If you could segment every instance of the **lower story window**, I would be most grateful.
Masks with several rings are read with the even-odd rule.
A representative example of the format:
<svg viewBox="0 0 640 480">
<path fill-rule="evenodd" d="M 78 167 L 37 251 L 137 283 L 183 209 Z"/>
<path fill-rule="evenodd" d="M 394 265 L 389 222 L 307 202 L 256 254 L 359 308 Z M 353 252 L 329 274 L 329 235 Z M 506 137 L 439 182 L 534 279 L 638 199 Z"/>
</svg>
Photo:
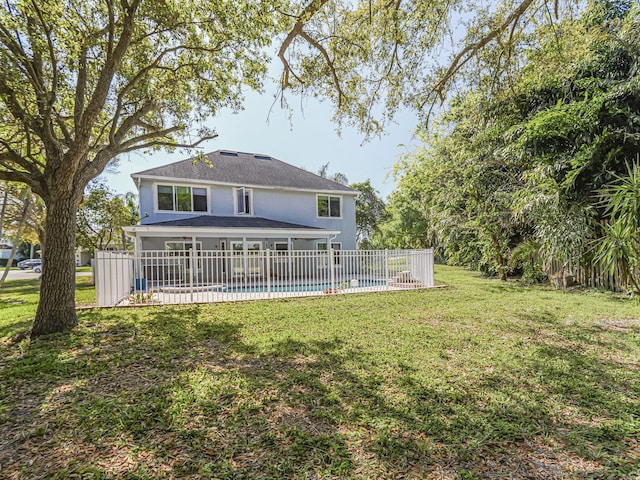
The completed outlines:
<svg viewBox="0 0 640 480">
<path fill-rule="evenodd" d="M 193 248 L 193 242 L 165 242 L 165 250 L 169 251 L 169 256 L 174 256 L 183 257 L 185 264 L 186 268 L 191 268 L 189 256 L 189 252 L 191 252 Z M 201 242 L 196 242 L 196 252 L 193 253 L 199 258 L 202 246 Z M 200 268 L 200 259 L 198 258 L 198 268 Z"/>
<path fill-rule="evenodd" d="M 193 242 L 165 242 L 165 249 L 173 252 L 180 253 L 184 253 L 192 250 L 193 246 Z M 196 242 L 196 250 L 201 250 L 202 246 L 201 242 Z"/>
<path fill-rule="evenodd" d="M 338 265 L 339 263 L 340 265 L 340 257 L 341 243 L 331 243 L 331 248 L 333 249 L 334 253 L 334 264 Z M 325 242 L 318 242 L 317 245 L 317 250 L 322 252 L 326 252 L 327 250 L 327 243 Z"/>
<path fill-rule="evenodd" d="M 274 242 L 274 249 L 277 255 L 286 255 L 288 252 L 288 243 L 284 242 Z"/>
</svg>

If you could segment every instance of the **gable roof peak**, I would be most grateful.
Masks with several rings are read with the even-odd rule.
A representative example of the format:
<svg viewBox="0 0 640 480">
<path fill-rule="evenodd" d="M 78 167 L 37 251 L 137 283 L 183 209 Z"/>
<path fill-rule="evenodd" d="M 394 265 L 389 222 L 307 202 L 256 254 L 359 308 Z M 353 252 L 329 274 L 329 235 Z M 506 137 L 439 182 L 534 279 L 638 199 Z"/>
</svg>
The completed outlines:
<svg viewBox="0 0 640 480">
<path fill-rule="evenodd" d="M 349 194 L 358 193 L 349 187 L 333 181 L 265 154 L 225 150 L 216 151 L 135 173 L 131 177 L 160 177 L 166 179 L 207 181 L 213 183 L 234 184 L 240 186 L 246 185 L 273 188 L 342 192 Z"/>
</svg>

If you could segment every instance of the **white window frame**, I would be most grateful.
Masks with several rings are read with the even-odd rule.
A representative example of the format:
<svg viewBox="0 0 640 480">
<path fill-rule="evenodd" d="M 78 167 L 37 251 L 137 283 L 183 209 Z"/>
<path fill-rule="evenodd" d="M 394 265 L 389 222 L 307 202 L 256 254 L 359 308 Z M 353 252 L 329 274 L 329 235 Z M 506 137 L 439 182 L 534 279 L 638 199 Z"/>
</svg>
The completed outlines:
<svg viewBox="0 0 640 480">
<path fill-rule="evenodd" d="M 261 253 L 264 247 L 263 241 L 259 240 L 230 240 L 231 253 L 231 267 L 234 276 L 247 275 L 257 276 L 261 274 L 263 270 Z M 257 245 L 258 249 L 248 249 L 247 244 Z M 241 246 L 241 249 L 235 249 L 236 246 Z M 247 254 L 245 257 L 245 251 Z"/>
<path fill-rule="evenodd" d="M 344 204 L 342 195 L 322 194 L 316 194 L 316 200 L 315 204 L 316 212 L 316 219 L 343 219 L 343 204 Z M 320 216 L 319 213 L 318 202 L 320 196 L 327 197 L 328 205 L 328 216 Z M 340 205 L 340 216 L 331 216 L 331 198 L 338 198 Z"/>
<path fill-rule="evenodd" d="M 327 243 L 326 239 L 325 241 L 320 240 L 322 241 L 316 241 L 316 250 L 319 251 L 327 251 L 326 247 Z M 342 242 L 331 242 L 331 246 L 337 245 L 338 247 L 339 248 L 334 248 L 334 250 L 342 250 Z M 319 247 L 321 245 L 325 245 L 325 250 L 320 250 Z"/>
<path fill-rule="evenodd" d="M 173 241 L 169 240 L 164 242 L 165 249 L 166 251 L 170 251 L 179 252 L 179 251 L 188 252 L 190 248 L 185 248 L 188 246 L 192 246 L 193 242 L 191 241 Z M 182 244 L 183 246 L 182 250 L 169 250 L 167 247 L 168 244 Z M 196 251 L 201 250 L 202 250 L 202 242 L 200 241 L 196 241 Z"/>
<path fill-rule="evenodd" d="M 211 193 L 210 189 L 207 185 L 197 184 L 191 184 L 167 182 L 155 182 L 153 185 L 153 199 L 154 213 L 192 214 L 211 214 Z M 191 210 L 187 211 L 179 210 L 176 209 L 175 187 L 189 187 L 191 190 Z M 160 210 L 158 202 L 158 187 L 161 186 L 172 187 L 174 207 L 174 210 Z M 204 189 L 206 193 L 206 211 L 194 211 L 193 188 L 200 189 Z"/>
<path fill-rule="evenodd" d="M 275 255 L 280 256 L 284 256 L 288 255 L 289 251 L 289 242 L 284 241 L 274 241 L 273 244 L 273 251 Z M 282 246 L 287 247 L 283 250 L 279 250 L 278 251 L 277 246 Z"/>
<path fill-rule="evenodd" d="M 188 241 L 173 241 L 169 240 L 164 242 L 165 251 L 170 252 L 176 252 L 180 253 L 184 257 L 185 263 L 187 269 L 191 269 L 191 265 L 189 264 L 189 260 L 188 253 L 192 248 L 186 248 L 192 246 L 194 242 Z M 202 250 L 202 241 L 196 241 L 196 252 L 194 252 L 196 259 L 197 268 L 201 270 L 201 263 L 202 261 L 200 253 Z M 182 250 L 169 250 L 167 247 L 168 244 L 182 244 Z"/>
<path fill-rule="evenodd" d="M 236 187 L 233 189 L 234 213 L 235 216 L 240 216 L 244 215 L 249 216 L 254 216 L 253 192 L 253 188 L 241 187 Z M 244 193 L 243 198 L 249 197 L 249 213 L 243 212 L 242 213 L 238 212 L 238 191 L 242 189 Z"/>
</svg>

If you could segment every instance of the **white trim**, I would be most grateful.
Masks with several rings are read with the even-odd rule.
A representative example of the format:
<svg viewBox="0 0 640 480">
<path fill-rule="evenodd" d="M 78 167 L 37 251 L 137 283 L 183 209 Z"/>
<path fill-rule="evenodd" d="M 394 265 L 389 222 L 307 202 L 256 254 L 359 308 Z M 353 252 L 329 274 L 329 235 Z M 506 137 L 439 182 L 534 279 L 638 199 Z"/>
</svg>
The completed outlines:
<svg viewBox="0 0 640 480">
<path fill-rule="evenodd" d="M 153 211 L 154 214 L 211 214 L 212 189 L 207 186 L 203 186 L 202 184 L 194 184 L 174 182 L 170 184 L 161 181 L 159 182 L 152 182 L 152 189 Z M 166 210 L 160 210 L 158 206 L 158 185 L 176 187 L 191 187 L 191 211 Z M 207 206 L 207 211 L 195 211 L 193 208 L 193 187 L 198 188 L 205 188 L 207 199 L 206 198 Z M 175 189 L 173 194 L 175 203 Z M 176 206 L 174 202 L 174 209 Z"/>
<path fill-rule="evenodd" d="M 233 245 L 242 244 L 243 246 L 242 251 L 248 251 L 248 244 L 259 244 L 258 252 L 264 250 L 264 242 L 261 240 L 255 240 L 248 238 L 244 238 L 239 240 L 229 240 L 230 247 L 231 251 L 240 252 L 240 250 L 234 250 Z M 250 251 L 256 251 L 255 249 Z"/>
<path fill-rule="evenodd" d="M 188 245 L 192 247 L 193 247 L 193 241 L 177 240 L 168 240 L 164 242 L 165 250 L 170 251 L 180 251 L 178 250 L 168 250 L 167 248 L 167 244 L 172 243 L 177 244 L 181 243 L 183 244 L 183 248 L 182 251 L 188 251 L 188 249 L 184 247 Z M 196 250 L 202 250 L 202 242 L 200 241 L 196 241 Z M 199 244 L 199 249 L 198 247 Z"/>
<path fill-rule="evenodd" d="M 289 251 L 289 241 L 274 241 L 273 244 L 273 251 L 276 252 Z M 286 250 L 279 250 L 277 249 L 277 245 L 283 245 L 287 247 Z"/>
<path fill-rule="evenodd" d="M 343 219 L 343 204 L 344 204 L 343 200 L 342 195 L 334 195 L 322 193 L 316 193 L 316 201 L 315 205 L 316 213 L 316 219 L 327 220 L 339 220 Z M 321 196 L 325 196 L 328 200 L 328 211 L 329 215 L 325 217 L 326 216 L 319 216 L 318 199 Z M 336 217 L 330 215 L 331 207 L 331 200 L 330 202 L 331 197 L 339 198 L 340 202 L 340 216 Z"/>
<path fill-rule="evenodd" d="M 242 240 L 230 240 L 230 248 L 232 253 L 231 262 L 231 266 L 232 274 L 235 275 L 241 274 L 245 276 L 250 275 L 260 275 L 263 268 L 261 258 L 256 263 L 255 258 L 251 258 L 250 259 L 248 245 L 249 243 L 258 245 L 258 250 L 251 250 L 253 257 L 255 252 L 258 252 L 258 257 L 263 250 L 264 245 L 262 240 L 253 240 L 243 237 Z M 234 250 L 234 244 L 236 245 L 241 244 L 242 246 L 242 250 Z M 238 264 L 238 260 L 242 260 L 242 268 L 239 272 Z M 242 258 L 238 258 L 240 253 L 242 254 Z"/>
<path fill-rule="evenodd" d="M 334 252 L 338 252 L 342 251 L 342 242 L 337 242 L 331 241 L 328 243 L 326 238 L 324 241 L 315 241 L 316 247 L 316 251 L 321 252 L 326 252 L 327 256 L 327 260 L 325 264 L 328 264 L 329 249 L 328 247 L 330 242 L 331 247 Z M 337 257 L 334 253 L 333 259 L 333 263 L 334 267 L 341 267 L 341 260 L 338 253 Z M 318 248 L 320 244 L 326 244 L 326 250 L 319 250 Z M 334 244 L 338 246 L 338 248 L 333 248 Z"/>
<path fill-rule="evenodd" d="M 315 243 L 317 252 L 318 251 L 328 251 L 326 250 L 318 250 L 318 246 L 321 244 L 323 244 L 327 245 L 327 241 L 325 238 L 324 240 L 316 241 Z M 333 250 L 342 250 L 342 242 L 338 242 L 330 241 L 331 245 L 337 245 L 340 247 L 336 249 Z"/>
<path fill-rule="evenodd" d="M 325 238 L 338 235 L 342 232 L 338 230 L 310 229 L 258 229 L 222 227 L 201 227 L 171 226 L 138 225 L 123 227 L 123 230 L 128 236 L 135 237 L 139 235 L 147 237 L 152 236 L 158 237 L 167 236 L 189 236 L 196 235 L 199 237 L 223 237 L 227 238 L 248 236 L 253 237 L 271 238 L 296 237 L 308 239 Z"/>
<path fill-rule="evenodd" d="M 237 187 L 239 183 L 224 182 L 211 180 L 185 179 L 181 179 L 174 177 L 169 177 L 150 175 L 136 175 L 134 174 L 130 176 L 134 179 L 149 179 L 155 182 L 170 182 L 180 184 L 216 185 Z M 251 184 L 245 184 L 244 186 L 248 188 L 289 191 L 310 192 L 316 193 L 320 192 L 335 195 L 351 195 L 356 196 L 360 194 L 361 192 L 354 190 L 350 191 L 340 190 L 323 190 L 315 188 L 313 189 L 282 186 L 274 186 Z"/>
</svg>

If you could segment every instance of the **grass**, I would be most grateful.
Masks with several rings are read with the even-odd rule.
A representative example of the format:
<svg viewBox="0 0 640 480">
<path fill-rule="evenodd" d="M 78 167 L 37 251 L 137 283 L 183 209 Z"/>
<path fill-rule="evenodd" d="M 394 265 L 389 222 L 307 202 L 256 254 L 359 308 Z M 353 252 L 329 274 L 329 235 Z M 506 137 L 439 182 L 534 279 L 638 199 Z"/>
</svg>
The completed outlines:
<svg viewBox="0 0 640 480">
<path fill-rule="evenodd" d="M 597 291 L 564 292 L 485 279 L 459 269 L 437 266 L 436 281 L 450 285 L 446 289 L 225 304 L 80 311 L 80 325 L 72 331 L 31 342 L 0 344 L 0 465 L 7 478 L 349 478 L 637 478 L 640 472 L 640 307 L 628 299 Z M 36 293 L 33 286 L 17 284 L 12 295 L 1 289 L 0 340 L 25 329 L 31 300 L 17 308 L 8 304 L 8 297 L 28 299 Z"/>
<path fill-rule="evenodd" d="M 30 327 L 37 307 L 39 297 L 40 283 L 38 278 L 24 280 L 14 280 L 6 281 L 0 289 L 0 340 L 19 333 Z M 91 277 L 77 276 L 76 281 L 76 301 L 79 306 L 96 305 L 95 288 L 90 283 Z"/>
</svg>

